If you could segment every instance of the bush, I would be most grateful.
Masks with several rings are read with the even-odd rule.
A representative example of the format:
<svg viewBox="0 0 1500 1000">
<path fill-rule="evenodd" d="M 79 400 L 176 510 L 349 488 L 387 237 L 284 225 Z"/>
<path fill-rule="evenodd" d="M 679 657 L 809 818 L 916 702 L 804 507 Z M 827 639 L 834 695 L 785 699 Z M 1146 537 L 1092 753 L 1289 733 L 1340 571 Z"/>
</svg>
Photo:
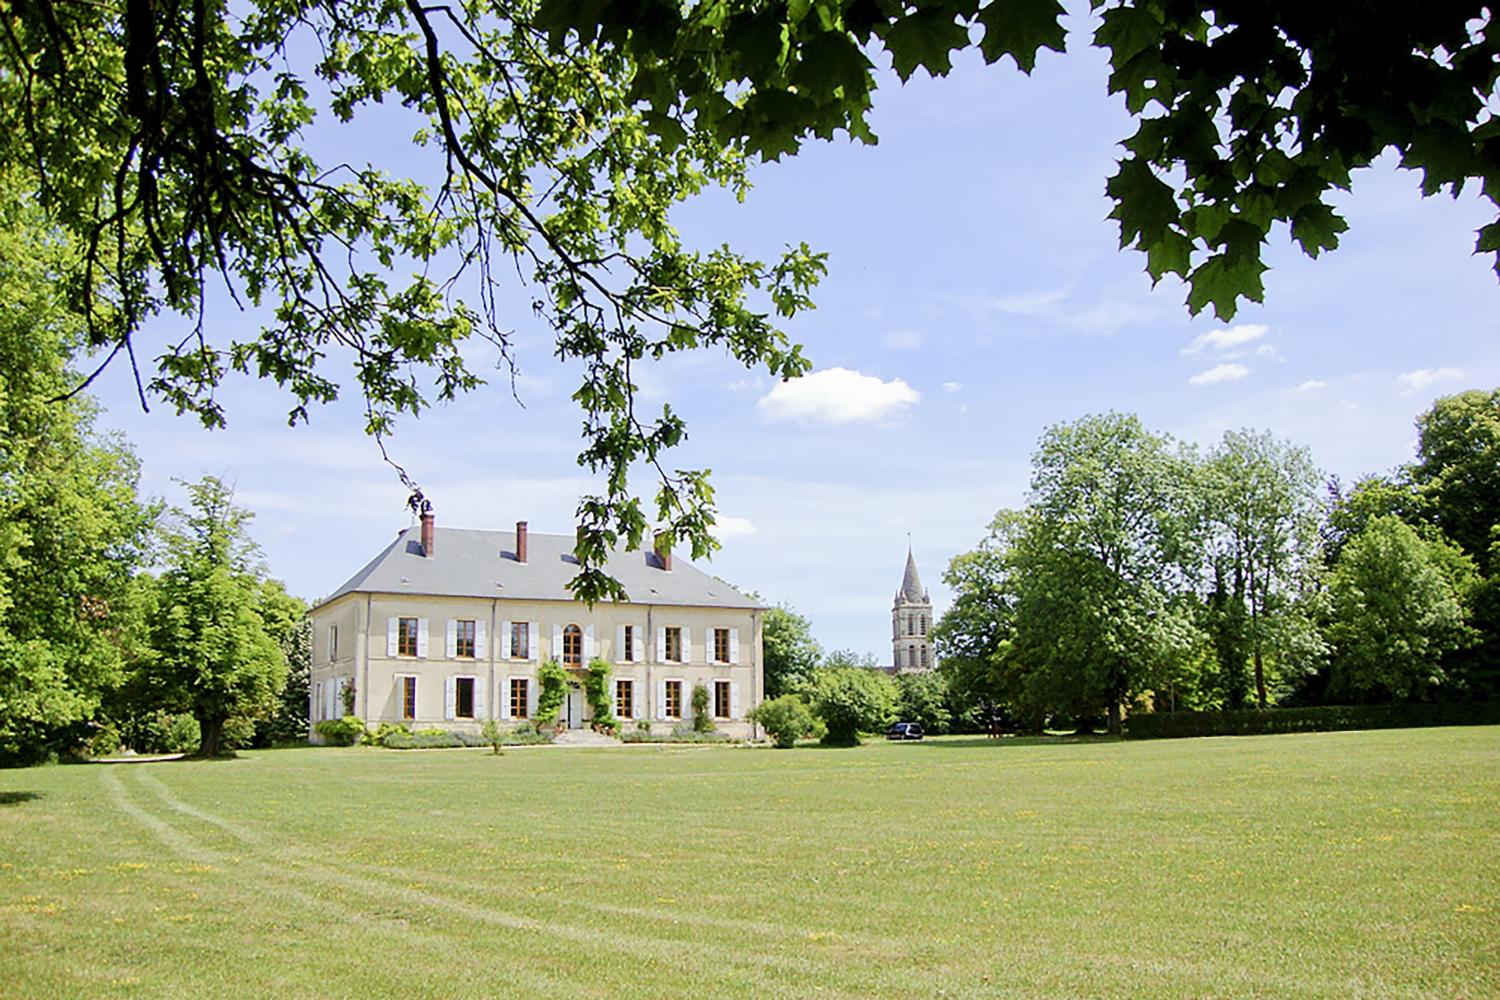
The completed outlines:
<svg viewBox="0 0 1500 1000">
<path fill-rule="evenodd" d="M 384 746 L 387 738 L 397 733 L 410 735 L 410 727 L 404 723 L 397 724 L 381 722 L 375 730 L 367 730 L 363 740 L 366 745 L 377 746 Z"/>
<path fill-rule="evenodd" d="M 822 740 L 826 745 L 858 745 L 860 732 L 881 732 L 892 722 L 897 696 L 896 683 L 886 674 L 865 668 L 844 667 L 818 670 L 813 689 L 813 709 L 826 727 Z"/>
<path fill-rule="evenodd" d="M 693 714 L 692 725 L 693 730 L 699 733 L 709 733 L 715 730 L 713 719 L 709 709 L 710 701 L 710 695 L 707 687 L 700 683 L 693 687 L 690 701 Z"/>
<path fill-rule="evenodd" d="M 595 658 L 589 663 L 584 680 L 585 697 L 591 709 L 592 726 L 595 730 L 613 735 L 619 729 L 620 723 L 613 714 L 609 685 L 612 669 L 611 665 L 603 659 Z"/>
<path fill-rule="evenodd" d="M 900 674 L 895 678 L 899 692 L 896 712 L 898 721 L 920 723 L 927 735 L 940 735 L 952 731 L 952 713 L 948 704 L 948 687 L 945 677 L 936 671 Z"/>
<path fill-rule="evenodd" d="M 538 672 L 539 689 L 535 722 L 538 728 L 555 725 L 567 692 L 567 672 L 554 659 L 548 658 L 541 663 Z"/>
<path fill-rule="evenodd" d="M 679 723 L 668 733 L 654 733 L 648 728 L 644 729 L 638 728 L 633 731 L 623 733 L 620 738 L 623 743 L 639 744 L 643 743 L 662 744 L 711 744 L 735 742 L 728 734 L 715 730 L 704 732 L 699 731 L 690 723 Z"/>
<path fill-rule="evenodd" d="M 762 726 L 778 748 L 791 748 L 799 738 L 821 734 L 822 725 L 802 698 L 796 695 L 788 694 L 762 703 L 746 715 L 747 719 Z"/>
<path fill-rule="evenodd" d="M 1334 706 L 1209 712 L 1155 713 L 1132 714 L 1125 719 L 1124 731 L 1127 738 L 1143 739 L 1233 735 L 1255 735 L 1435 726 L 1500 724 L 1500 701 L 1458 703 L 1419 703 L 1390 705 Z"/>
<path fill-rule="evenodd" d="M 241 715 L 232 717 L 225 721 L 221 735 L 221 749 L 228 751 L 247 748 L 254 744 L 256 733 L 256 721 L 249 717 Z"/>
<path fill-rule="evenodd" d="M 434 728 L 412 731 L 404 727 L 381 727 L 386 731 L 379 745 L 396 750 L 496 746 L 494 742 L 483 733 L 478 734 Z M 550 733 L 538 729 L 529 723 L 522 723 L 511 729 L 504 729 L 496 726 L 500 746 L 510 746 L 543 744 L 553 742 Z"/>
<path fill-rule="evenodd" d="M 501 755 L 503 742 L 503 733 L 498 723 L 492 718 L 486 718 L 483 723 L 481 729 L 481 736 L 490 746 L 494 755 Z"/>
<path fill-rule="evenodd" d="M 352 746 L 365 736 L 366 730 L 364 723 L 358 717 L 347 715 L 340 719 L 331 719 L 318 722 L 315 727 L 315 731 L 327 744 L 335 746 Z"/>
</svg>

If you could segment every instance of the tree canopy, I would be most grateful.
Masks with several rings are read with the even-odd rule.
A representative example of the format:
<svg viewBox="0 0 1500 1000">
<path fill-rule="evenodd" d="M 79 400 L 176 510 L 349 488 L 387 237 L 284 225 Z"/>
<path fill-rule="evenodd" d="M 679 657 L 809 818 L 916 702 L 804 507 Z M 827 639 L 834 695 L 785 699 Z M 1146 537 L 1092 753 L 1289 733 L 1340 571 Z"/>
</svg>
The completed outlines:
<svg viewBox="0 0 1500 1000">
<path fill-rule="evenodd" d="M 1033 71 L 1040 49 L 1065 49 L 1064 10 L 1056 0 L 808 0 L 674 1 L 521 0 L 437 5 L 414 0 L 133 1 L 121 4 L 10 3 L 0 8 L 0 155 L 10 188 L 31 198 L 77 251 L 60 273 L 104 364 L 121 357 L 136 369 L 142 402 L 154 397 L 213 426 L 227 419 L 215 389 L 235 372 L 274 380 L 288 390 L 292 422 L 355 386 L 382 449 L 396 419 L 481 384 L 462 348 L 483 337 L 514 375 L 515 317 L 529 310 L 552 329 L 557 356 L 578 362 L 584 439 L 579 462 L 600 476 L 600 490 L 580 500 L 576 594 L 590 600 L 622 594 L 599 566 L 618 539 L 637 547 L 652 520 L 701 557 L 711 546 L 712 491 L 702 470 L 674 469 L 667 455 L 686 430 L 669 405 L 647 414 L 634 392 L 640 366 L 679 351 L 711 346 L 781 379 L 805 373 L 808 362 L 775 325 L 807 308 L 825 261 L 804 245 L 762 262 L 723 246 L 703 253 L 685 246 L 669 221 L 672 206 L 714 184 L 744 195 L 748 164 L 842 132 L 868 143 L 877 62 L 888 59 L 900 77 L 947 74 L 960 50 Z M 1432 193 L 1474 185 L 1500 200 L 1500 133 L 1486 108 L 1500 72 L 1487 9 L 1476 2 L 1378 6 L 1093 0 L 1091 43 L 1110 53 L 1110 84 L 1139 124 L 1107 186 L 1124 245 L 1141 250 L 1153 280 L 1175 273 L 1188 283 L 1187 309 L 1231 317 L 1242 300 L 1261 300 L 1264 246 L 1278 226 L 1313 257 L 1335 247 L 1346 226 L 1329 199 L 1387 149 Z M 214 335 L 219 298 L 264 310 L 259 334 L 228 341 Z M 376 162 L 345 162 L 343 137 L 371 130 L 412 137 Z M 628 481 L 641 468 L 661 480 L 654 508 L 645 508 Z M 1480 231 L 1478 250 L 1500 252 L 1500 222 Z"/>
</svg>

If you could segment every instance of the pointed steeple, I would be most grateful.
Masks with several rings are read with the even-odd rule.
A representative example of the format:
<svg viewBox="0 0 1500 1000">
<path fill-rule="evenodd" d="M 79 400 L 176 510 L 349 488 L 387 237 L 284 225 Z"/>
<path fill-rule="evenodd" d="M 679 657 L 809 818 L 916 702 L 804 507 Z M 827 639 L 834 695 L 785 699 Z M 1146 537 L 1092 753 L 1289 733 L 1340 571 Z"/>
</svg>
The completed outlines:
<svg viewBox="0 0 1500 1000">
<path fill-rule="evenodd" d="M 909 548 L 902 585 L 898 597 L 912 603 L 926 603 L 926 594 L 921 584 L 913 554 L 909 546 Z"/>
</svg>

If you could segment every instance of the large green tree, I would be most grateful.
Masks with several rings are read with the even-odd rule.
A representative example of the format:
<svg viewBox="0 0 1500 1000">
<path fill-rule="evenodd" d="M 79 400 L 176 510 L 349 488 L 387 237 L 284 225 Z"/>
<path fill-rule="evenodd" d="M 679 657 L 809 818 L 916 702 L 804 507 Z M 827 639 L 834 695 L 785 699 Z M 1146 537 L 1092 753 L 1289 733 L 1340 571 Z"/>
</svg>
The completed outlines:
<svg viewBox="0 0 1500 1000">
<path fill-rule="evenodd" d="M 1268 707 L 1266 660 L 1268 653 L 1286 670 L 1295 672 L 1294 662 L 1320 647 L 1309 612 L 1316 586 L 1320 539 L 1319 473 L 1306 450 L 1261 431 L 1227 431 L 1199 468 L 1197 498 L 1211 583 L 1209 602 L 1227 702 L 1232 709 L 1244 706 L 1248 663 L 1259 708 Z"/>
<path fill-rule="evenodd" d="M 1333 622 L 1329 633 L 1335 648 L 1333 686 L 1336 693 L 1361 697 L 1380 697 L 1399 701 L 1424 698 L 1445 681 L 1443 656 L 1472 640 L 1464 601 L 1475 580 L 1472 562 L 1447 540 L 1425 538 L 1406 523 L 1390 515 L 1375 518 L 1346 547 L 1331 577 Z"/>
<path fill-rule="evenodd" d="M 1500 538 L 1495 532 L 1500 528 L 1500 388 L 1488 391 L 1472 390 L 1439 399 L 1417 419 L 1418 438 L 1417 461 L 1412 470 L 1412 478 L 1424 496 L 1440 529 L 1489 575 L 1500 574 L 1500 565 L 1490 563 L 1492 547 Z"/>
<path fill-rule="evenodd" d="M 766 608 L 762 618 L 762 638 L 765 696 L 770 699 L 789 693 L 805 690 L 811 682 L 813 672 L 822 659 L 822 650 L 813 636 L 810 621 L 786 604 Z"/>
<path fill-rule="evenodd" d="M 140 562 L 153 512 L 137 501 L 138 462 L 121 440 L 95 431 L 95 407 L 83 396 L 60 400 L 77 381 L 67 363 L 83 342 L 82 324 L 62 295 L 61 280 L 72 260 L 66 244 L 48 236 L 35 213 L 0 197 L 0 416 L 0 765 L 33 762 L 79 745 L 107 693 L 119 684 L 136 635 L 136 605 L 130 598 L 130 573 Z"/>
<path fill-rule="evenodd" d="M 200 755 L 211 756 L 222 752 L 225 725 L 231 718 L 262 719 L 272 715 L 287 676 L 287 661 L 278 639 L 294 628 L 295 616 L 284 614 L 288 601 L 267 598 L 258 550 L 246 531 L 251 514 L 233 503 L 233 490 L 213 476 L 187 485 L 189 507 L 174 510 L 173 522 L 165 533 L 165 567 L 156 584 L 156 607 L 149 626 L 153 656 L 142 668 L 150 673 L 142 687 L 160 708 L 191 712 L 200 724 Z"/>
<path fill-rule="evenodd" d="M 293 422 L 352 384 L 365 400 L 368 430 L 384 439 L 395 419 L 479 384 L 462 351 L 469 337 L 489 338 L 501 359 L 515 361 L 513 328 L 530 306 L 553 330 L 557 355 L 580 362 L 585 465 L 601 475 L 601 490 L 580 500 L 578 596 L 620 596 L 601 559 L 618 538 L 639 544 L 649 517 L 701 555 L 711 546 L 712 493 L 702 471 L 673 469 L 666 455 L 686 431 L 669 406 L 647 415 L 634 394 L 638 368 L 670 353 L 709 345 L 782 378 L 807 369 L 772 321 L 802 311 L 825 262 L 802 245 L 764 263 L 722 247 L 704 254 L 685 247 L 669 221 L 671 206 L 713 184 L 744 194 L 747 163 L 841 131 L 868 143 L 876 60 L 888 58 L 899 76 L 948 73 L 954 53 L 968 48 L 1032 71 L 1040 48 L 1064 49 L 1063 7 L 1055 0 L 646 0 L 621 4 L 560 0 L 428 4 L 418 0 L 113 0 L 84 4 L 29 0 L 0 5 L 0 163 L 82 252 L 63 276 L 102 355 L 136 365 L 142 338 L 157 367 L 138 371 L 142 393 L 215 424 L 224 420 L 215 389 L 233 371 L 273 379 L 288 389 Z M 1109 52 L 1112 88 L 1139 122 L 1107 187 L 1124 244 L 1144 251 L 1150 275 L 1184 277 L 1189 309 L 1231 316 L 1242 299 L 1261 300 L 1264 244 L 1278 225 L 1312 256 L 1334 247 L 1346 225 L 1331 203 L 1355 171 L 1392 149 L 1428 194 L 1475 185 L 1500 199 L 1500 131 L 1485 110 L 1499 75 L 1487 8 L 1477 2 L 1389 5 L 1094 0 L 1093 43 Z M 215 337 L 208 289 L 224 286 L 236 302 L 264 307 L 261 334 L 233 341 Z M 412 135 L 376 163 L 341 161 L 347 134 Z M 648 467 L 661 481 L 654 510 L 646 510 L 627 480 L 632 466 Z M 147 321 L 166 310 L 187 318 L 187 333 L 164 336 Z M 1480 231 L 1478 250 L 1500 250 L 1499 222 Z M 514 266 L 526 283 L 520 311 L 504 273 Z"/>
</svg>

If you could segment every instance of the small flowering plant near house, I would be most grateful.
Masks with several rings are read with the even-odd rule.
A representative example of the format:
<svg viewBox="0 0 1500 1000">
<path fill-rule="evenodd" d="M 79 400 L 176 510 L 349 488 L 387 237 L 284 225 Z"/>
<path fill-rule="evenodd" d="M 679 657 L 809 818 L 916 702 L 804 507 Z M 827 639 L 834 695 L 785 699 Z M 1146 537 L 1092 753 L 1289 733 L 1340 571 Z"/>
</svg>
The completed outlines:
<svg viewBox="0 0 1500 1000">
<path fill-rule="evenodd" d="M 342 692 L 343 707 L 346 715 L 355 715 L 356 689 L 354 678 L 351 677 L 344 686 Z"/>
</svg>

